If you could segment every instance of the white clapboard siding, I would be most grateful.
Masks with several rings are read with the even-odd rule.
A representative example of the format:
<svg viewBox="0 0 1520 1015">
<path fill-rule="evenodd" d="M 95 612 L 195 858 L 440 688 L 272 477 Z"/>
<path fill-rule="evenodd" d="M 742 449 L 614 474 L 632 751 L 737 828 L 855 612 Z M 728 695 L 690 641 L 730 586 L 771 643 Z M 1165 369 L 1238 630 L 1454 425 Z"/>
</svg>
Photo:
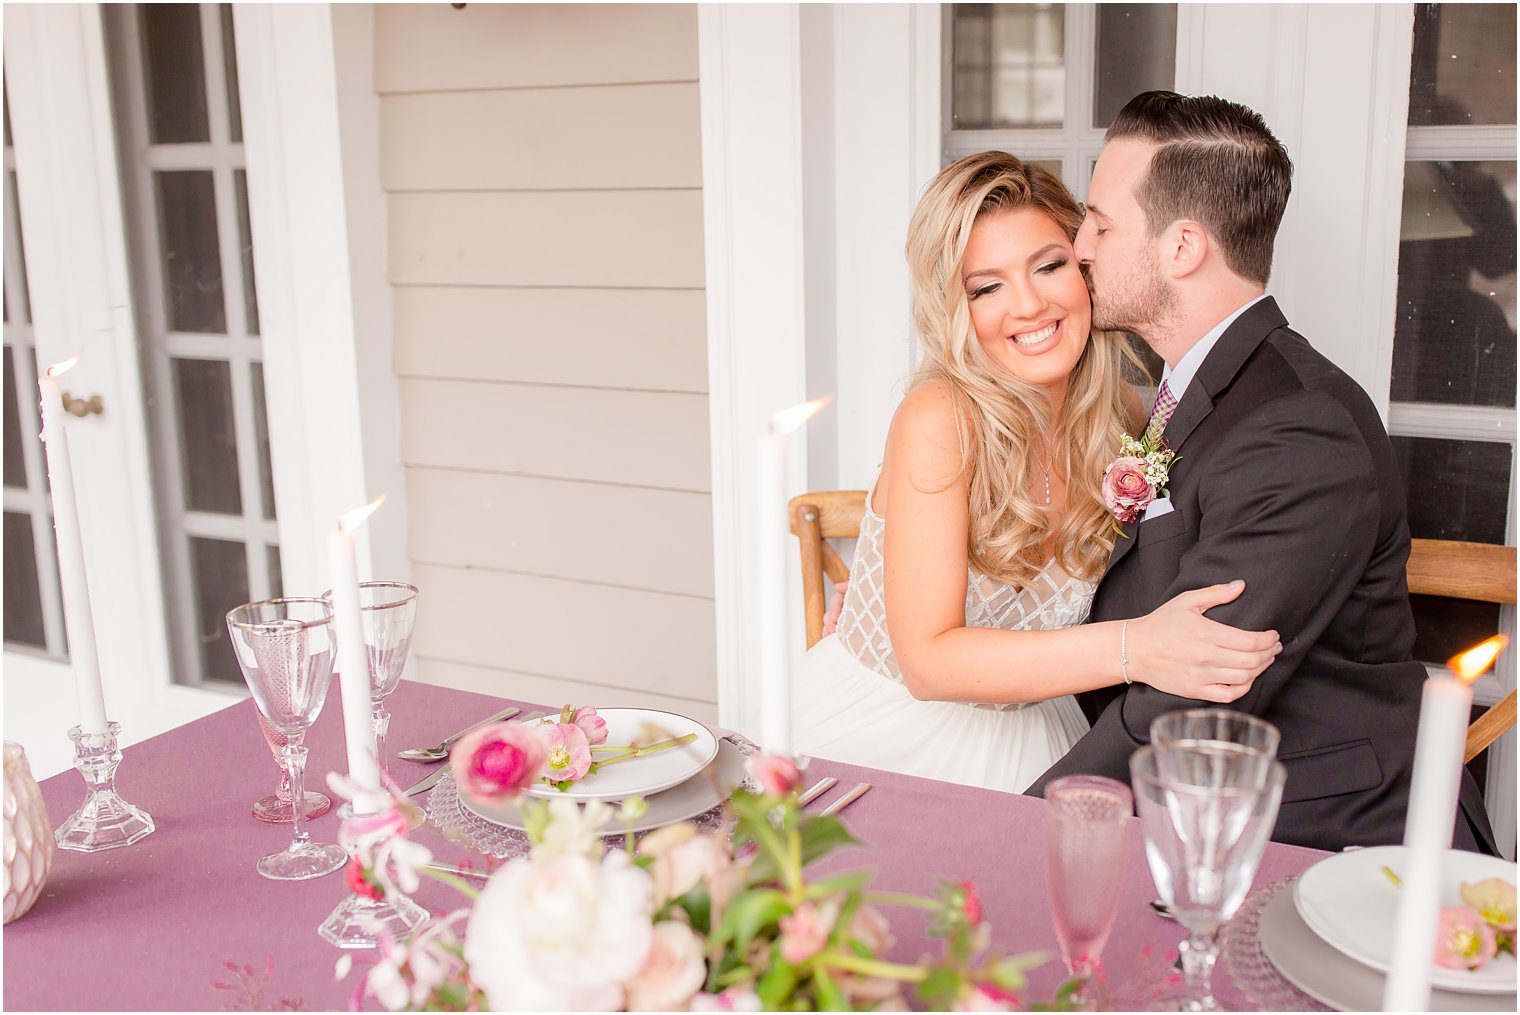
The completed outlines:
<svg viewBox="0 0 1520 1015">
<path fill-rule="evenodd" d="M 658 693 L 697 700 L 713 700 L 715 647 L 713 604 L 712 600 L 542 577 L 481 570 L 416 565 L 413 573 L 429 599 L 418 609 L 416 643 L 419 657 Z"/>
<path fill-rule="evenodd" d="M 384 97 L 381 104 L 382 182 L 387 191 L 628 189 L 701 188 L 700 134 L 692 126 L 699 121 L 699 92 L 695 81 L 663 84 L 404 94 Z M 456 129 L 461 118 L 478 126 L 471 131 Z M 405 143 L 385 144 L 389 138 L 404 139 Z"/>
<path fill-rule="evenodd" d="M 621 686 L 544 677 L 539 675 L 467 665 L 441 660 L 421 659 L 418 679 L 425 683 L 528 701 L 551 708 L 568 704 L 592 704 L 599 708 L 620 707 L 637 707 L 668 710 L 717 727 L 717 705 L 706 699 L 683 698 Z"/>
<path fill-rule="evenodd" d="M 538 289 L 406 286 L 394 289 L 395 370 L 400 376 L 507 381 L 701 393 L 707 391 L 705 297 L 701 290 L 575 289 Z"/>
<path fill-rule="evenodd" d="M 414 562 L 542 575 L 708 598 L 714 596 L 710 498 L 708 494 L 427 468 L 412 468 L 408 472 L 407 493 L 411 526 L 408 545 Z"/>
<path fill-rule="evenodd" d="M 403 379 L 401 386 L 403 464 L 512 473 L 703 492 L 710 491 L 706 395 L 470 382 Z"/>
<path fill-rule="evenodd" d="M 388 208 L 391 220 L 390 281 L 394 284 L 508 285 L 513 286 L 701 288 L 704 284 L 702 197 L 700 190 L 641 190 L 468 193 L 401 193 L 391 195 Z"/>
<path fill-rule="evenodd" d="M 376 90 L 383 93 L 643 82 L 692 81 L 698 78 L 697 9 L 695 5 L 646 5 L 470 4 L 458 11 L 447 4 L 375 5 Z"/>
</svg>

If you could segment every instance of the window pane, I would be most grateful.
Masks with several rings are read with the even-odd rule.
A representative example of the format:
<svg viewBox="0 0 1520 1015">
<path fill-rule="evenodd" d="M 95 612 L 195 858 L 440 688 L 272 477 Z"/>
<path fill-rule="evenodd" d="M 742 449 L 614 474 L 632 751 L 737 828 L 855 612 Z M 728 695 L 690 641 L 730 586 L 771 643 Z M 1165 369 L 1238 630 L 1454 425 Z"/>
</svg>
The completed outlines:
<svg viewBox="0 0 1520 1015">
<path fill-rule="evenodd" d="M 242 512 L 230 371 L 228 362 L 176 358 L 171 361 L 179 416 L 179 432 L 183 449 L 182 476 L 186 509 L 238 515 Z"/>
<path fill-rule="evenodd" d="M 269 598 L 277 598 L 284 595 L 283 585 L 282 565 L 279 546 L 266 546 L 267 562 L 270 585 Z"/>
<path fill-rule="evenodd" d="M 952 58 L 953 74 L 952 125 L 957 129 L 1059 127 L 1064 123 L 1065 89 L 1064 39 L 1065 29 L 1063 4 L 956 4 L 952 16 Z"/>
<path fill-rule="evenodd" d="M 230 140 L 234 142 L 242 142 L 242 131 L 239 84 L 238 80 L 232 4 L 220 4 L 220 13 L 225 76 L 228 105 Z"/>
<path fill-rule="evenodd" d="M 1507 162 L 1410 162 L 1406 164 L 1391 393 L 1392 400 L 1488 406 L 1514 406 L 1516 377 L 1516 163 Z"/>
<path fill-rule="evenodd" d="M 245 545 L 236 541 L 191 537 L 193 578 L 195 587 L 196 631 L 201 657 L 203 679 L 241 682 L 241 674 L 231 649 L 225 626 L 225 614 L 233 608 L 250 600 Z"/>
<path fill-rule="evenodd" d="M 1176 4 L 1098 4 L 1097 11 L 1096 67 L 1094 74 L 1094 105 L 1092 127 L 1106 128 L 1124 105 L 1137 94 L 1154 89 L 1174 88 L 1177 14 Z"/>
<path fill-rule="evenodd" d="M 268 520 L 276 519 L 276 512 L 272 478 L 271 452 L 268 430 L 263 364 L 255 363 L 251 365 L 252 398 L 259 455 L 259 466 L 263 515 Z"/>
<path fill-rule="evenodd" d="M 1516 124 L 1516 6 L 1507 4 L 1416 4 L 1412 56 L 1409 125 Z"/>
<path fill-rule="evenodd" d="M 144 4 L 139 7 L 147 94 L 150 142 L 159 144 L 209 141 L 205 80 L 199 6 L 194 4 Z"/>
<path fill-rule="evenodd" d="M 5 560 L 3 581 L 4 597 L 3 623 L 4 641 L 46 649 L 46 638 L 40 592 L 39 578 L 31 518 L 28 514 L 5 511 L 3 541 Z"/>
<path fill-rule="evenodd" d="M 1510 444 L 1470 441 L 1394 436 L 1393 443 L 1407 497 L 1411 535 L 1417 538 L 1449 539 L 1504 544 L 1512 453 Z"/>
<path fill-rule="evenodd" d="M 166 325 L 170 330 L 224 334 L 226 327 L 213 179 L 210 170 L 155 172 L 165 288 Z"/>
<path fill-rule="evenodd" d="M 1427 664 L 1442 664 L 1461 652 L 1499 632 L 1500 607 L 1496 604 L 1441 597 L 1412 595 L 1410 599 L 1416 626 L 1414 658 Z"/>
<path fill-rule="evenodd" d="M 15 172 L 9 172 L 6 179 L 7 187 L 7 227 L 4 248 L 4 259 L 9 261 L 13 258 L 18 268 L 19 282 L 19 291 L 14 293 L 6 286 L 5 298 L 6 308 L 6 320 L 10 321 L 9 304 L 14 299 L 18 308 L 18 321 L 24 323 L 30 322 L 29 290 L 21 222 L 18 212 L 18 195 Z"/>
<path fill-rule="evenodd" d="M 246 170 L 235 170 L 234 176 L 239 226 L 239 244 L 243 277 L 243 293 L 247 333 L 251 336 L 260 334 L 260 324 L 258 310 Z"/>
<path fill-rule="evenodd" d="M 12 349 L 7 344 L 3 351 L 4 397 L 3 452 L 4 456 L 3 471 L 4 486 L 22 489 L 27 487 L 26 468 L 22 443 L 19 407 L 16 391 Z"/>
</svg>

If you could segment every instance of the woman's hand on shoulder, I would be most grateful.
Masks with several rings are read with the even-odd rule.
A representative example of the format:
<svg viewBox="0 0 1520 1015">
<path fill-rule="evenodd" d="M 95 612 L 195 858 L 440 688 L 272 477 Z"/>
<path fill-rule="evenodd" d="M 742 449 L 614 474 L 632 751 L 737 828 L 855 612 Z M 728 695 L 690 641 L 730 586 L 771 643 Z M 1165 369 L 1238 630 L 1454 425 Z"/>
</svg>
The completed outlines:
<svg viewBox="0 0 1520 1015">
<path fill-rule="evenodd" d="M 1176 696 L 1224 704 L 1235 701 L 1249 691 L 1255 679 L 1271 665 L 1282 648 L 1277 631 L 1243 631 L 1204 617 L 1206 610 L 1233 601 L 1245 590 L 1244 582 L 1239 581 L 1181 593 L 1148 615 L 1128 622 L 1129 677 Z"/>
</svg>

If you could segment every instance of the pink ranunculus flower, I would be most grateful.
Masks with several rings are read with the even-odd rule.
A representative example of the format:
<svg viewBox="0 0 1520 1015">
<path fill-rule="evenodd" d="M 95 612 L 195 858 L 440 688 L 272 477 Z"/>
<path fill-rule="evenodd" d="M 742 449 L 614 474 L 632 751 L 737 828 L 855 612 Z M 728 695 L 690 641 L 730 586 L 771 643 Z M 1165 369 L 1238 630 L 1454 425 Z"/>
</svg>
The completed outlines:
<svg viewBox="0 0 1520 1015">
<path fill-rule="evenodd" d="M 1485 923 L 1481 914 L 1471 906 L 1442 907 L 1440 914 L 1435 955 L 1435 962 L 1444 968 L 1473 970 L 1482 969 L 1498 950 L 1494 930 Z"/>
<path fill-rule="evenodd" d="M 600 745 L 605 743 L 608 737 L 606 721 L 600 717 L 595 708 L 587 706 L 576 708 L 571 718 L 570 722 L 583 730 L 590 745 Z"/>
<path fill-rule="evenodd" d="M 514 801 L 542 775 L 549 751 L 546 740 L 539 728 L 502 723 L 484 727 L 463 739 L 451 752 L 450 761 L 457 784 L 464 794 L 476 803 L 497 804 Z"/>
<path fill-rule="evenodd" d="M 1146 477 L 1147 463 L 1141 458 L 1133 456 L 1121 456 L 1108 466 L 1103 478 L 1102 489 L 1105 504 L 1118 520 L 1124 522 L 1133 522 L 1155 498 L 1157 492 Z"/>
<path fill-rule="evenodd" d="M 1500 933 L 1515 933 L 1517 920 L 1517 897 L 1516 886 L 1500 878 L 1491 878 L 1475 883 L 1461 883 L 1460 895 L 1463 902 L 1479 912 L 1484 921 Z"/>
<path fill-rule="evenodd" d="M 823 950 L 838 913 L 838 906 L 833 903 L 817 904 L 810 902 L 803 902 L 793 912 L 779 919 L 781 958 L 793 965 L 801 964 Z"/>
<path fill-rule="evenodd" d="M 802 780 L 801 771 L 791 759 L 780 755 L 767 754 L 762 752 L 752 756 L 750 760 L 752 774 L 766 796 L 782 797 L 795 792 L 800 788 Z"/>
<path fill-rule="evenodd" d="M 642 969 L 624 985 L 628 1009 L 634 1011 L 685 1011 L 689 1003 L 705 982 L 707 972 L 702 942 L 688 925 L 680 922 L 667 920 L 654 924 L 652 944 Z"/>
<path fill-rule="evenodd" d="M 582 728 L 572 723 L 556 723 L 541 728 L 548 753 L 544 774 L 551 782 L 576 781 L 585 777 L 590 768 L 592 757 L 587 736 Z"/>
</svg>

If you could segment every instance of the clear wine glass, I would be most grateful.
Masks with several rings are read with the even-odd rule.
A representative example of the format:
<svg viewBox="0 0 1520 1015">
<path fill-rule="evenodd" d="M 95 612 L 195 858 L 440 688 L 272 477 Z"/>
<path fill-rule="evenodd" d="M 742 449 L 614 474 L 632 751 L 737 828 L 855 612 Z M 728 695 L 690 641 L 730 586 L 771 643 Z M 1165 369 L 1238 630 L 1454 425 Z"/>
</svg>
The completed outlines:
<svg viewBox="0 0 1520 1015">
<path fill-rule="evenodd" d="M 1218 953 L 1218 933 L 1246 897 L 1277 814 L 1284 778 L 1283 766 L 1268 756 L 1235 744 L 1207 740 L 1195 746 L 1150 745 L 1133 752 L 1130 762 L 1133 788 L 1150 870 L 1162 899 L 1190 935 L 1180 946 L 1187 992 L 1179 1011 L 1219 1011 L 1210 982 Z"/>
<path fill-rule="evenodd" d="M 284 750 L 287 738 L 272 726 L 260 711 L 257 716 L 263 734 L 281 771 L 281 778 L 275 792 L 261 798 L 252 805 L 251 812 L 256 819 L 273 824 L 284 824 L 292 821 L 292 798 L 290 777 L 284 763 Z M 331 799 L 324 794 L 308 790 L 305 794 L 305 818 L 310 819 L 319 817 L 331 808 Z"/>
<path fill-rule="evenodd" d="M 385 700 L 398 686 L 407 660 L 415 622 L 419 590 L 411 584 L 392 581 L 370 581 L 358 584 L 362 627 L 369 666 L 373 729 L 378 762 L 383 772 L 388 772 L 385 745 L 390 715 L 385 708 Z M 330 601 L 332 592 L 323 592 L 323 598 Z"/>
<path fill-rule="evenodd" d="M 1122 883 L 1129 819 L 1132 814 L 1132 794 L 1128 786 L 1114 779 L 1092 775 L 1072 775 L 1051 782 L 1045 792 L 1046 807 L 1044 819 L 1048 881 L 1051 910 L 1064 961 L 1071 974 L 1090 978 L 1101 975 L 1101 955 L 1114 922 Z"/>
<path fill-rule="evenodd" d="M 287 597 L 246 604 L 229 611 L 226 620 L 235 655 L 260 712 L 272 729 L 286 738 L 283 752 L 293 800 L 304 800 L 304 773 L 307 751 L 301 740 L 322 709 L 331 679 L 335 649 L 331 604 L 321 599 Z M 287 850 L 261 858 L 256 867 L 261 875 L 275 880 L 301 880 L 318 877 L 340 869 L 347 861 L 347 853 L 337 844 L 315 844 L 303 827 L 304 807 L 291 807 L 293 838 Z"/>
</svg>

